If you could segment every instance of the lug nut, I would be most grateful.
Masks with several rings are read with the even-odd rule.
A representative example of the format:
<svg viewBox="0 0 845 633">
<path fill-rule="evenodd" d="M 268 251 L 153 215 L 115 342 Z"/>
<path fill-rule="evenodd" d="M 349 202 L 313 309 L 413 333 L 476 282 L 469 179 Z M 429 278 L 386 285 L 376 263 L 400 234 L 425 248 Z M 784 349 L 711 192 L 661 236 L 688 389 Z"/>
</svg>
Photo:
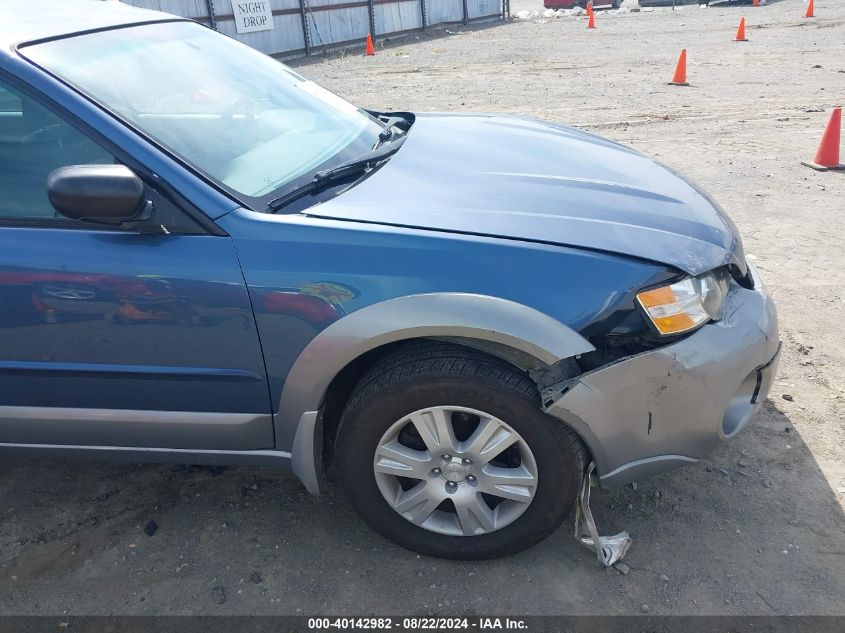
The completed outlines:
<svg viewBox="0 0 845 633">
<path fill-rule="evenodd" d="M 440 475 L 442 471 L 441 470 L 439 467 L 436 467 L 432 469 L 431 473 L 434 475 Z"/>
<path fill-rule="evenodd" d="M 464 458 L 463 457 L 462 462 L 464 465 L 468 465 L 472 464 L 472 460 L 469 458 Z"/>
<path fill-rule="evenodd" d="M 476 481 L 476 477 L 470 474 L 471 475 L 467 475 L 466 480 L 469 482 L 474 482 Z"/>
<path fill-rule="evenodd" d="M 444 454 L 443 456 L 442 454 L 442 459 L 449 461 L 453 458 L 452 457 L 450 454 Z"/>
<path fill-rule="evenodd" d="M 446 490 L 448 493 L 452 493 L 457 489 L 457 485 L 456 482 L 452 481 L 447 481 L 446 484 Z"/>
</svg>

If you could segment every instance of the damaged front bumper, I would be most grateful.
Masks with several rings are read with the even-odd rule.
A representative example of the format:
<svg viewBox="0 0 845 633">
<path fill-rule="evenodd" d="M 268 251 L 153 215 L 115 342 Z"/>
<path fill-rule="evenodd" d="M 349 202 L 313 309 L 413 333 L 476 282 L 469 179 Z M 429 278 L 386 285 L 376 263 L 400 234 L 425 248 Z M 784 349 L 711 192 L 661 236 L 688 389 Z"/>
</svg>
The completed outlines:
<svg viewBox="0 0 845 633">
<path fill-rule="evenodd" d="M 590 449 L 603 487 L 616 487 L 706 457 L 741 430 L 767 396 L 777 366 L 779 347 L 777 318 L 774 304 L 753 268 L 754 289 L 746 289 L 733 282 L 730 287 L 723 319 L 705 326 L 680 342 L 629 358 L 578 377 L 558 398 L 547 404 L 546 412 L 564 421 L 579 433 Z"/>
</svg>

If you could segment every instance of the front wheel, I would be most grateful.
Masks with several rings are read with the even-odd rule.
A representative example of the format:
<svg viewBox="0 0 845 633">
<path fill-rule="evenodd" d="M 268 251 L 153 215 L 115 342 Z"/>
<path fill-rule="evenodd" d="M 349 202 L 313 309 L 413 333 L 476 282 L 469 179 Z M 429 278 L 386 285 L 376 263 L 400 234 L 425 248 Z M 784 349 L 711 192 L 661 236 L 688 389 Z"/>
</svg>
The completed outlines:
<svg viewBox="0 0 845 633">
<path fill-rule="evenodd" d="M 516 553 L 542 540 L 558 527 L 574 504 L 584 464 L 584 453 L 580 440 L 565 425 L 541 412 L 537 387 L 532 381 L 506 362 L 457 346 L 428 341 L 388 356 L 363 378 L 344 413 L 336 445 L 340 480 L 356 510 L 372 528 L 401 546 L 429 555 L 458 559 L 484 559 Z"/>
</svg>

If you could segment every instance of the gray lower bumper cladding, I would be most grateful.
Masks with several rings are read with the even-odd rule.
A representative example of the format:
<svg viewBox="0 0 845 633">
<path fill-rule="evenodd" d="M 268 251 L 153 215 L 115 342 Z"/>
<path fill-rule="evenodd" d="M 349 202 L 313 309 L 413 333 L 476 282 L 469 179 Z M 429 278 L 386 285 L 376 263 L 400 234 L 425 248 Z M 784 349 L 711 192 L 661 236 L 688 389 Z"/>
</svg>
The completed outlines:
<svg viewBox="0 0 845 633">
<path fill-rule="evenodd" d="M 740 432 L 767 395 L 777 366 L 779 343 L 775 307 L 758 278 L 754 290 L 731 284 L 723 320 L 705 326 L 680 342 L 626 359 L 576 378 L 544 409 L 573 427 L 589 447 L 602 487 L 619 487 L 645 477 L 708 457 L 713 451 Z"/>
</svg>

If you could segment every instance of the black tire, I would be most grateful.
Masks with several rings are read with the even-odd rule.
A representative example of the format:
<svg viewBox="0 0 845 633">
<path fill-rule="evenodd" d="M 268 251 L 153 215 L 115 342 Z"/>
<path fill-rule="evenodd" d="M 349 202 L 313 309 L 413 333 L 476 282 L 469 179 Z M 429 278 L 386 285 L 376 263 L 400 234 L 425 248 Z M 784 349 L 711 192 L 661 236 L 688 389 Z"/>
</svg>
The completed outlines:
<svg viewBox="0 0 845 633">
<path fill-rule="evenodd" d="M 398 545 L 428 555 L 453 559 L 489 559 L 513 554 L 531 547 L 555 531 L 569 513 L 575 501 L 585 463 L 585 450 L 579 438 L 561 422 L 541 412 L 538 387 L 527 377 L 505 361 L 459 346 L 430 340 L 403 347 L 384 358 L 362 378 L 352 395 L 343 414 L 337 438 L 336 451 L 339 478 L 353 506 L 370 527 Z M 537 467 L 537 487 L 532 501 L 523 514 L 502 528 L 476 536 L 460 536 L 437 533 L 412 523 L 389 506 L 380 492 L 373 470 L 375 450 L 384 433 L 396 422 L 412 412 L 435 406 L 460 406 L 485 412 L 497 417 L 518 432 L 531 450 Z"/>
</svg>

